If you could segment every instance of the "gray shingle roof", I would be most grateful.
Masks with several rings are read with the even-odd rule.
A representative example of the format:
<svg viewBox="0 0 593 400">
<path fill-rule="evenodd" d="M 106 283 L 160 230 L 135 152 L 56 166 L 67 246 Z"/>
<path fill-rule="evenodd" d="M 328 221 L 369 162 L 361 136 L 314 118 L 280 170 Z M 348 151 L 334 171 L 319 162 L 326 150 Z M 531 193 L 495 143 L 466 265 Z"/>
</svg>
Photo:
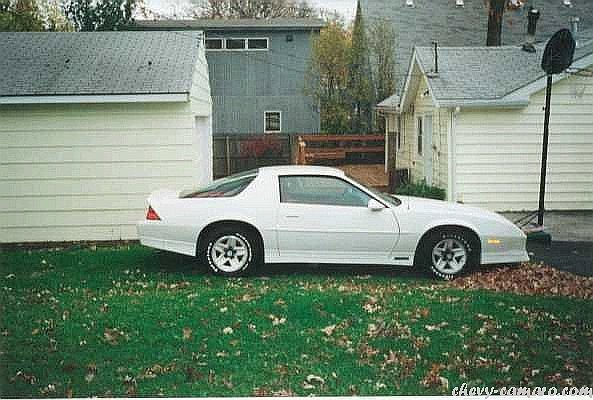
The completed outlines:
<svg viewBox="0 0 593 400">
<path fill-rule="evenodd" d="M 384 108 L 389 109 L 397 107 L 399 105 L 400 97 L 399 95 L 395 94 L 394 94 L 377 104 L 378 109 L 379 108 Z"/>
<path fill-rule="evenodd" d="M 537 45 L 537 53 L 529 53 L 524 51 L 518 46 L 486 47 L 439 47 L 438 52 L 439 58 L 439 70 L 437 75 L 429 77 L 429 83 L 433 94 L 437 100 L 493 100 L 500 99 L 533 82 L 545 76 L 544 71 L 540 67 L 543 51 L 543 46 Z M 424 71 L 428 73 L 434 70 L 434 49 L 430 47 L 416 47 L 416 53 Z M 581 47 L 575 51 L 575 62 L 584 57 L 593 54 L 593 41 L 583 41 Z"/>
<path fill-rule="evenodd" d="M 312 18 L 272 18 L 268 19 L 204 19 L 182 20 L 136 20 L 134 24 L 130 29 L 138 28 L 145 29 L 168 30 L 172 29 L 181 30 L 190 30 L 197 29 L 209 31 L 224 30 L 309 30 L 313 29 L 318 30 L 322 28 L 325 24 L 323 20 Z"/>
<path fill-rule="evenodd" d="M 391 22 L 396 34 L 396 75 L 401 84 L 405 77 L 414 46 L 430 46 L 433 40 L 437 40 L 440 46 L 482 46 L 486 45 L 487 23 L 487 13 L 484 0 L 465 0 L 465 7 L 455 7 L 455 0 L 414 0 L 415 7 L 407 7 L 404 0 L 361 0 L 361 6 L 368 25 L 383 19 Z M 536 41 L 546 41 L 556 30 L 569 27 L 569 17 L 574 16 L 580 17 L 580 27 L 593 27 L 593 0 L 572 0 L 573 8 L 564 7 L 562 0 L 526 0 L 522 8 L 515 10 L 507 10 L 504 15 L 502 38 L 504 45 L 516 45 L 524 42 L 527 22 L 526 14 L 532 5 L 540 10 L 541 16 L 538 22 Z"/>
<path fill-rule="evenodd" d="M 186 93 L 190 90 L 194 67 L 197 60 L 201 37 L 200 32 L 89 32 L 67 33 L 14 33 L 0 32 L 0 96 L 71 95 L 150 94 Z"/>
</svg>

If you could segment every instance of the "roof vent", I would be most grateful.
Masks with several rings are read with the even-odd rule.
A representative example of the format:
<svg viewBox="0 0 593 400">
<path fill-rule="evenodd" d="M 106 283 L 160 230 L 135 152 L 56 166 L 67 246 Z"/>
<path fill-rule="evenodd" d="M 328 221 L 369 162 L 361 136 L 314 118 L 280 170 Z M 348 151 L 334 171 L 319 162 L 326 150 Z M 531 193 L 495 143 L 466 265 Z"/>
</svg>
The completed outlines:
<svg viewBox="0 0 593 400">
<path fill-rule="evenodd" d="M 572 8 L 571 7 L 573 6 L 572 1 L 573 0 L 562 0 L 562 4 L 566 7 Z"/>
<path fill-rule="evenodd" d="M 407 7 L 415 7 L 414 0 L 406 0 L 406 3 L 405 3 Z"/>
<path fill-rule="evenodd" d="M 456 0 L 456 7 L 464 7 L 464 0 Z"/>
</svg>

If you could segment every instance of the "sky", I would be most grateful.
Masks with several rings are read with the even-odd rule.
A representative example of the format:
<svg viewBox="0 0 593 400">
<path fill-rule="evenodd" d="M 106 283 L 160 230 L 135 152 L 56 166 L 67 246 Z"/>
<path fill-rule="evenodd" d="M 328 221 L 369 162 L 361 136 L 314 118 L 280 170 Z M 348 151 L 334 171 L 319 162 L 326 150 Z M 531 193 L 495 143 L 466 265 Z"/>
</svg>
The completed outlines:
<svg viewBox="0 0 593 400">
<path fill-rule="evenodd" d="M 335 10 L 337 11 L 348 20 L 352 20 L 354 17 L 356 5 L 356 0 L 308 0 L 311 4 L 317 7 L 329 10 Z M 146 6 L 159 14 L 169 15 L 177 13 L 178 14 L 190 4 L 190 0 L 145 0 Z"/>
</svg>

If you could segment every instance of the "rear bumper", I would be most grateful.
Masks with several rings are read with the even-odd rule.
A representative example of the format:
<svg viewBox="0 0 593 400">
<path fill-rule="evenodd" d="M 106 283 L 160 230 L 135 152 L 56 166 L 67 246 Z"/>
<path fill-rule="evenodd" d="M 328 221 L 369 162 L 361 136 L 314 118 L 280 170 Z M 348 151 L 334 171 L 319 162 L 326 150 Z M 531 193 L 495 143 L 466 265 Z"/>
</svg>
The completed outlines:
<svg viewBox="0 0 593 400">
<path fill-rule="evenodd" d="M 175 241 L 172 227 L 159 221 L 141 221 L 136 224 L 139 239 L 141 244 L 145 246 L 191 256 L 195 256 L 196 252 L 196 244 L 191 242 L 176 240 Z"/>
</svg>

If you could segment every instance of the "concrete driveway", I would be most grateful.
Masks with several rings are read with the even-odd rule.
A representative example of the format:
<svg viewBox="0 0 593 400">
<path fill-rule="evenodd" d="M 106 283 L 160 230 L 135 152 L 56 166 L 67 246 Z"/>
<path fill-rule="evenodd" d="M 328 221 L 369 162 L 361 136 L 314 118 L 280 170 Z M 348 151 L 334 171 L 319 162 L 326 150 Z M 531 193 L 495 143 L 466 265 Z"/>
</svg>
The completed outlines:
<svg viewBox="0 0 593 400">
<path fill-rule="evenodd" d="M 581 275 L 593 276 L 593 211 L 583 211 L 565 212 L 553 211 L 545 213 L 544 224 L 547 232 L 552 235 L 552 243 L 548 245 L 536 242 L 529 242 L 527 248 L 533 261 L 541 262 L 559 269 Z M 503 215 L 513 221 L 521 217 L 525 213 L 504 213 Z"/>
</svg>

